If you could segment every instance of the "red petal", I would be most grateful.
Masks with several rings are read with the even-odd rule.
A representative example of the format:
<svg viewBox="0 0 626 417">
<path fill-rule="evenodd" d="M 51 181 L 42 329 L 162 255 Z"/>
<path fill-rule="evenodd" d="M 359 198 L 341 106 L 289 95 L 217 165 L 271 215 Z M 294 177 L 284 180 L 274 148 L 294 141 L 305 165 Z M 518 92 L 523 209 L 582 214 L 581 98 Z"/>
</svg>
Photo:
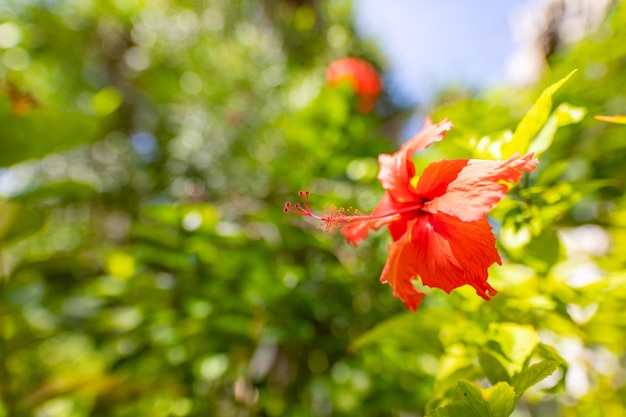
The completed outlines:
<svg viewBox="0 0 626 417">
<path fill-rule="evenodd" d="M 435 198 L 424 205 L 424 210 L 434 214 L 441 212 L 454 216 L 465 222 L 469 222 L 482 219 L 491 208 L 501 200 L 508 190 L 508 186 L 500 182 L 505 181 L 512 183 L 518 182 L 524 172 L 533 172 L 538 162 L 531 152 L 520 159 L 517 155 L 505 161 L 470 160 L 454 180 L 449 183 L 445 194 Z M 417 189 L 428 188 L 439 190 L 439 188 L 433 188 L 430 184 L 436 184 L 435 179 L 425 175 L 420 178 Z M 433 174 L 440 171 L 451 172 L 457 168 L 458 161 L 442 161 L 438 164 L 451 165 L 448 169 L 440 166 L 433 170 Z M 429 186 L 421 186 L 422 180 L 427 181 Z"/>
<path fill-rule="evenodd" d="M 388 227 L 393 241 L 397 241 L 402 238 L 408 228 L 408 223 L 417 216 L 413 215 L 413 216 L 408 215 L 401 215 L 389 223 Z"/>
<path fill-rule="evenodd" d="M 388 248 L 389 256 L 380 279 L 381 283 L 389 283 L 393 290 L 393 295 L 401 299 L 409 310 L 415 311 L 421 302 L 421 299 L 425 294 L 416 290 L 411 281 L 416 278 L 415 262 L 416 256 L 416 249 L 411 245 L 409 240 L 410 236 L 406 233 L 402 239 L 389 245 Z M 409 225 L 412 227 L 416 220 L 412 220 Z"/>
<path fill-rule="evenodd" d="M 452 123 L 446 119 L 437 124 L 433 124 L 428 117 L 422 130 L 408 141 L 402 145 L 398 151 L 391 155 L 383 154 L 379 155 L 379 161 L 380 169 L 378 178 L 382 185 L 391 195 L 396 201 L 403 202 L 407 202 L 415 199 L 415 193 L 410 184 L 411 179 L 415 176 L 415 167 L 412 161 L 413 154 L 426 148 L 434 142 L 442 140 L 448 130 L 452 128 Z"/>
<path fill-rule="evenodd" d="M 344 225 L 341 229 L 341 231 L 346 240 L 354 245 L 363 239 L 366 238 L 370 229 L 376 230 L 392 221 L 396 216 L 390 216 L 388 217 L 357 221 Z M 385 193 L 371 214 L 375 215 L 393 211 L 396 205 L 387 192 Z"/>
<path fill-rule="evenodd" d="M 444 214 L 438 215 L 424 215 L 412 220 L 407 224 L 412 233 L 407 233 L 399 240 L 388 246 L 389 256 L 380 279 L 382 283 L 389 283 L 393 290 L 394 295 L 402 300 L 409 310 L 415 310 L 425 294 L 416 290 L 411 281 L 419 276 L 425 285 L 442 289 L 448 293 L 456 288 L 467 284 L 474 287 L 478 295 L 488 300 L 498 292 L 487 283 L 488 269 L 495 262 L 502 263 L 495 247 L 496 240 L 486 219 L 468 223 Z"/>
<path fill-rule="evenodd" d="M 464 159 L 462 160 L 445 160 L 429 164 L 422 173 L 417 185 L 416 192 L 427 200 L 432 200 L 446 193 L 446 191 L 450 183 L 455 180 L 463 168 L 467 166 L 469 160 Z"/>
<path fill-rule="evenodd" d="M 491 227 L 485 218 L 472 222 L 464 222 L 452 216 L 441 213 L 436 215 L 426 215 L 418 218 L 411 231 L 411 238 L 412 246 L 416 248 L 415 263 L 415 274 L 419 275 L 424 285 L 440 288 L 449 293 L 455 288 L 468 284 L 474 287 L 479 295 L 488 300 L 497 292 L 487 283 L 488 269 L 495 262 L 502 263 L 495 246 L 496 239 L 491 231 Z"/>
</svg>

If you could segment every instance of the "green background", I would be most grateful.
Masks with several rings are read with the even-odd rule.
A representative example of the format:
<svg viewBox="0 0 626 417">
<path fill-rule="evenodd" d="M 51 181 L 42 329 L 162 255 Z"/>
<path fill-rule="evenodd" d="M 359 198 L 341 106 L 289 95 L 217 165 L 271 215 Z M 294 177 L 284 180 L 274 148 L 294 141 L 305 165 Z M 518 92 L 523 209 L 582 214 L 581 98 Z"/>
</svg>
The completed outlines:
<svg viewBox="0 0 626 417">
<path fill-rule="evenodd" d="M 432 288 L 416 313 L 410 313 L 378 280 L 391 238 L 382 230 L 355 248 L 303 218 L 282 213 L 283 204 L 307 188 L 316 211 L 328 204 L 370 210 L 383 193 L 376 178 L 378 154 L 396 151 L 405 121 L 415 108 L 398 108 L 385 92 L 373 113 L 358 113 L 350 86 L 325 87 L 325 70 L 331 61 L 349 55 L 363 57 L 383 71 L 385 53 L 354 34 L 351 5 L 345 1 L 86 1 L 2 1 L 0 6 L 0 183 L 4 196 L 0 201 L 0 416 L 492 416 L 617 416 L 625 414 L 626 266 L 626 126 L 596 121 L 593 115 L 626 114 L 626 8 L 617 3 L 600 29 L 575 45 L 561 46 L 549 58 L 550 70 L 536 86 L 477 93 L 460 89 L 445 89 L 429 110 L 436 122 L 447 116 L 456 126 L 444 140 L 416 158 L 419 173 L 428 163 L 445 158 L 499 158 L 530 149 L 539 152 L 540 168 L 523 180 L 490 215 L 504 264 L 491 269 L 490 282 L 500 293 L 487 303 L 469 287 L 448 294 Z M 575 69 L 569 80 L 554 84 Z"/>
</svg>

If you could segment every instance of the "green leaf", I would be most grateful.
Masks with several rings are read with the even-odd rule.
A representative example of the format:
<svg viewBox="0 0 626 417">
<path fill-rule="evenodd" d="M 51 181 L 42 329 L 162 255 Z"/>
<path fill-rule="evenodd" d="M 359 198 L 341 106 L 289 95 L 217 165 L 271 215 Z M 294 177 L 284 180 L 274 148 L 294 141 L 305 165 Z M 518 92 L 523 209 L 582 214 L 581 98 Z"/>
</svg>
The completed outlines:
<svg viewBox="0 0 626 417">
<path fill-rule="evenodd" d="M 510 142 L 503 144 L 502 149 L 503 157 L 507 157 L 517 152 L 524 154 L 527 153 L 533 140 L 546 123 L 550 114 L 552 106 L 552 97 L 556 92 L 577 70 L 574 70 L 565 77 L 545 89 L 531 108 L 522 119 L 516 129 Z"/>
<path fill-rule="evenodd" d="M 508 369 L 510 374 L 514 371 L 518 372 L 522 370 L 524 363 L 530 356 L 539 343 L 537 332 L 532 326 L 513 323 L 491 323 L 490 330 L 493 340 L 497 341 L 509 362 L 505 365 Z"/>
<path fill-rule="evenodd" d="M 544 389 L 542 391 L 554 393 L 559 392 L 565 389 L 565 375 L 567 374 L 569 366 L 567 362 L 559 353 L 554 347 L 541 343 L 537 347 L 536 354 L 541 358 L 545 360 L 557 363 L 558 367 L 561 371 L 561 377 L 557 383 L 552 387 Z"/>
<path fill-rule="evenodd" d="M 580 122 L 586 114 L 586 108 L 573 106 L 567 103 L 561 103 L 550 116 L 544 125 L 530 145 L 529 151 L 535 153 L 535 157 L 546 151 L 552 143 L 557 132 L 558 128 L 571 124 Z"/>
<path fill-rule="evenodd" d="M 100 128 L 98 119 L 77 113 L 63 112 L 48 108 L 42 108 L 33 110 L 22 116 L 16 116 L 0 111 L 0 159 L 0 167 L 10 166 L 29 159 L 40 158 L 50 153 L 62 151 L 82 144 L 92 142 L 97 138 Z"/>
<path fill-rule="evenodd" d="M 512 379 L 512 385 L 514 386 L 516 394 L 516 400 L 518 400 L 524 393 L 527 389 L 533 386 L 554 373 L 559 366 L 559 362 L 551 360 L 546 360 L 535 364 L 515 375 Z"/>
<path fill-rule="evenodd" d="M 500 382 L 489 388 L 481 388 L 467 381 L 460 381 L 457 386 L 457 394 L 459 399 L 443 407 L 441 407 L 428 414 L 429 417 L 457 417 L 461 416 L 482 417 L 507 417 L 511 415 L 515 408 L 516 404 L 515 392 L 512 386 L 505 382 Z"/>
<path fill-rule="evenodd" d="M 0 201 L 0 241 L 4 244 L 16 241 L 38 231 L 44 225 L 47 218 L 47 213 L 40 209 L 27 207 L 17 202 Z"/>
<path fill-rule="evenodd" d="M 479 367 L 475 365 L 469 353 L 459 346 L 459 352 L 453 353 L 448 353 L 441 358 L 439 369 L 436 376 L 435 383 L 435 392 L 444 395 L 456 386 L 459 380 L 476 380 L 484 376 Z"/>
<path fill-rule="evenodd" d="M 473 158 L 495 159 L 502 159 L 502 148 L 504 144 L 510 142 L 513 136 L 513 132 L 509 130 L 505 130 L 478 138 L 476 137 L 470 138 L 468 144 L 470 149 L 473 153 Z"/>
<path fill-rule="evenodd" d="M 555 348 L 549 345 L 543 344 L 545 343 L 540 343 L 537 347 L 537 353 L 543 358 L 547 360 L 556 362 L 562 365 L 567 365 L 567 362 L 565 360 L 558 352 Z"/>
<path fill-rule="evenodd" d="M 351 344 L 350 350 L 354 351 L 363 347 L 381 342 L 410 347 L 417 351 L 436 354 L 440 354 L 443 350 L 439 337 L 439 333 L 442 323 L 455 321 L 454 315 L 450 312 L 442 308 L 429 309 L 431 315 L 438 318 L 435 320 L 416 320 L 414 314 L 410 313 L 401 314 L 390 319 L 380 324 L 370 331 L 361 336 Z"/>
<path fill-rule="evenodd" d="M 510 383 L 511 380 L 506 370 L 500 361 L 493 355 L 484 349 L 483 351 L 479 352 L 479 361 L 485 375 L 493 385 L 502 381 Z"/>
<path fill-rule="evenodd" d="M 522 249 L 517 253 L 518 257 L 523 260 L 527 265 L 532 267 L 541 274 L 547 273 L 553 265 L 555 265 L 559 258 L 561 250 L 561 245 L 556 230 L 549 228 L 545 228 L 536 236 Z"/>
<path fill-rule="evenodd" d="M 37 205 L 45 203 L 64 204 L 75 202 L 84 201 L 92 198 L 97 195 L 97 191 L 91 184 L 69 180 L 57 182 L 47 183 L 32 189 L 27 189 L 11 198 L 12 201 L 17 201 L 31 205 Z"/>
<path fill-rule="evenodd" d="M 545 226 L 551 227 L 560 216 L 572 209 L 572 207 L 584 198 L 591 195 L 601 189 L 606 187 L 615 186 L 616 182 L 612 179 L 602 179 L 598 180 L 588 180 L 568 182 L 560 182 L 550 187 L 537 186 L 528 188 L 520 191 L 520 196 L 524 199 L 531 199 L 535 207 L 540 207 L 540 209 L 531 214 L 527 215 L 540 222 L 533 223 L 533 235 L 538 236 Z"/>
</svg>

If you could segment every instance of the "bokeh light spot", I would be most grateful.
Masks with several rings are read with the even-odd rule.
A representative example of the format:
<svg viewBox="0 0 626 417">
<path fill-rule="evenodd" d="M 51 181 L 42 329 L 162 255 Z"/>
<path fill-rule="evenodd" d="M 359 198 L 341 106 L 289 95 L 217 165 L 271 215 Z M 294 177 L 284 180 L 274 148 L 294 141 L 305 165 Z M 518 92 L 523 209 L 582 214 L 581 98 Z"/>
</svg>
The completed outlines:
<svg viewBox="0 0 626 417">
<path fill-rule="evenodd" d="M 0 48 L 10 48 L 15 46 L 19 44 L 22 38 L 21 30 L 16 24 L 11 22 L 0 24 Z"/>
</svg>

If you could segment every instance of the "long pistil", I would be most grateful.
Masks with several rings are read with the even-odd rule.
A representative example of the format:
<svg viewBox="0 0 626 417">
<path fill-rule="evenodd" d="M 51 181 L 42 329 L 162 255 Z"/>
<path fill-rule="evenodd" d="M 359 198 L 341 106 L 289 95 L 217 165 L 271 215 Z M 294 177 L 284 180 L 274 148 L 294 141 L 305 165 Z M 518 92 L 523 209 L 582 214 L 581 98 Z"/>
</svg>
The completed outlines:
<svg viewBox="0 0 626 417">
<path fill-rule="evenodd" d="M 401 208 L 402 209 L 393 210 L 381 213 L 365 215 L 361 214 L 357 210 L 331 207 L 324 210 L 321 216 L 316 214 L 311 211 L 309 201 L 309 191 L 300 191 L 299 194 L 302 204 L 298 203 L 294 204 L 290 202 L 285 203 L 284 212 L 301 215 L 317 219 L 323 222 L 326 230 L 332 231 L 339 227 L 352 223 L 360 221 L 365 221 L 395 216 L 405 213 L 419 210 L 423 207 L 422 203 Z"/>
</svg>

